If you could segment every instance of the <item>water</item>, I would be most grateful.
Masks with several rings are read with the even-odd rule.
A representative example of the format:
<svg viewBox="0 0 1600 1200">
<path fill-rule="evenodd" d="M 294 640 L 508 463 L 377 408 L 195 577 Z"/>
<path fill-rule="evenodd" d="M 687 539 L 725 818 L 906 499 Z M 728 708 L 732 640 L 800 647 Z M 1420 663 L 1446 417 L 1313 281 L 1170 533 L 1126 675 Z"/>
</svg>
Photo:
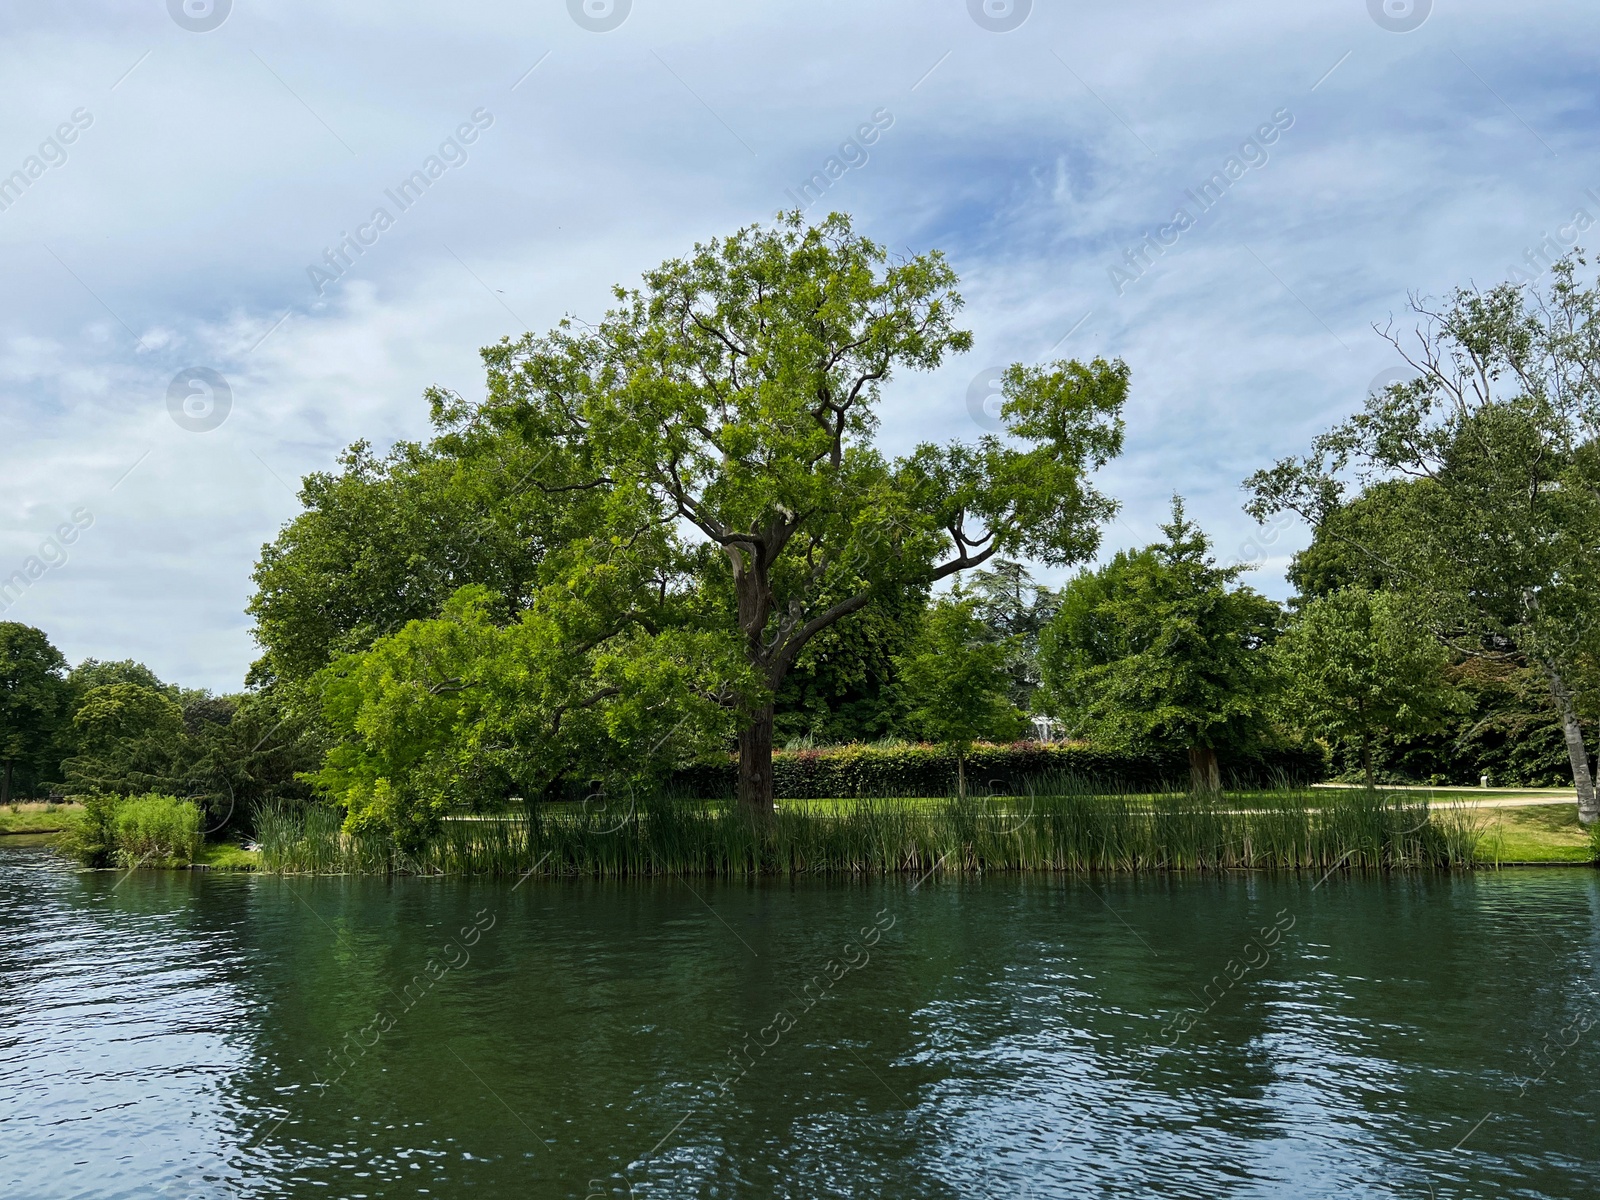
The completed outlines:
<svg viewBox="0 0 1600 1200">
<path fill-rule="evenodd" d="M 1056 1197 L 1593 1197 L 1600 1188 L 1600 880 L 1588 870 L 1377 879 L 1267 877 L 931 880 L 735 885 L 705 881 L 632 884 L 224 877 L 193 873 L 78 873 L 37 849 L 0 850 L 0 1194 L 9 1197 L 614 1197 Z"/>
</svg>

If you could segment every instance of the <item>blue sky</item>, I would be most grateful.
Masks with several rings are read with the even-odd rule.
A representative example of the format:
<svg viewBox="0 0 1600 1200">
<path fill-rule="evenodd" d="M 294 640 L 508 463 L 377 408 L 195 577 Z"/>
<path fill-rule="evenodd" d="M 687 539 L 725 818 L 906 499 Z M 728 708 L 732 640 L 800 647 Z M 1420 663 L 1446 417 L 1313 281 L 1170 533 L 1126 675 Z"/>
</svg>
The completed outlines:
<svg viewBox="0 0 1600 1200">
<path fill-rule="evenodd" d="M 749 4 L 587 0 L 587 29 L 562 1 L 478 4 L 147 1 L 51 6 L 0 15 L 0 175 L 35 173 L 0 213 L 0 246 L 9 285 L 0 296 L 0 577 L 21 568 L 75 512 L 93 519 L 3 616 L 43 627 L 71 659 L 135 656 L 184 684 L 235 689 L 255 651 L 243 611 L 258 550 L 295 511 L 298 477 L 329 466 L 346 443 L 425 436 L 424 387 L 481 390 L 480 345 L 604 309 L 610 287 L 703 240 L 770 217 L 874 115 L 885 129 L 814 207 L 847 209 L 872 237 L 907 251 L 943 248 L 960 273 L 976 350 L 931 375 L 901 377 L 886 390 L 881 436 L 889 448 L 981 434 L 967 403 L 973 380 L 1007 361 L 1120 354 L 1133 370 L 1126 453 L 1101 480 L 1125 505 L 1106 548 L 1149 541 L 1178 490 L 1227 558 L 1263 558 L 1251 581 L 1274 596 L 1303 529 L 1262 532 L 1241 512 L 1240 481 L 1352 409 L 1397 357 L 1370 327 L 1404 317 L 1407 294 L 1503 280 L 1543 238 L 1570 239 L 1579 209 L 1600 220 L 1600 159 L 1595 146 L 1600 7 L 1580 3 L 1354 0 L 1295 5 L 1252 3 L 1031 4 L 980 23 L 965 1 Z M 174 419 L 167 393 L 195 367 L 221 375 L 230 405 Z M 383 206 L 393 221 L 334 282 L 310 276 L 329 250 Z M 433 155 L 438 179 L 404 212 L 384 196 Z M 1229 165 L 1239 176 L 1208 212 L 1184 194 Z M 1127 256 L 1147 235 L 1172 242 L 1130 281 Z"/>
</svg>

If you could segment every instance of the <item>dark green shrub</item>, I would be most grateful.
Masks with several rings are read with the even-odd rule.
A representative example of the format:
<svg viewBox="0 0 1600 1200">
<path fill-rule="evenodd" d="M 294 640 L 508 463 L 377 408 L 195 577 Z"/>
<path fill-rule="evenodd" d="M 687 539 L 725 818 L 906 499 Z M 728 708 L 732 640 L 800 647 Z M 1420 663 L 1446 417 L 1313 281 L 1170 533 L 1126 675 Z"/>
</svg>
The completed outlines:
<svg viewBox="0 0 1600 1200">
<path fill-rule="evenodd" d="M 57 844 L 59 849 L 89 867 L 106 867 L 112 865 L 115 854 L 115 820 L 117 811 L 125 798 L 112 794 L 93 794 L 72 798 L 82 802 L 83 812 L 61 837 Z"/>
<path fill-rule="evenodd" d="M 955 753 L 942 746 L 911 743 L 892 745 L 852 745 L 774 752 L 774 790 L 776 799 L 850 798 L 948 795 L 956 789 Z M 967 777 L 974 790 L 990 794 L 1021 794 L 1050 777 L 1072 777 L 1130 792 L 1150 792 L 1186 787 L 1190 776 L 1187 757 L 1183 751 L 1139 753 L 1109 750 L 1079 743 L 1020 742 L 1006 745 L 974 744 L 967 758 Z M 1322 780 L 1328 767 L 1321 747 L 1270 749 L 1253 759 L 1235 759 L 1224 763 L 1224 776 L 1233 787 L 1298 786 Z M 736 778 L 736 764 L 731 760 L 682 768 L 671 779 L 674 792 L 710 797 L 732 796 Z"/>
</svg>

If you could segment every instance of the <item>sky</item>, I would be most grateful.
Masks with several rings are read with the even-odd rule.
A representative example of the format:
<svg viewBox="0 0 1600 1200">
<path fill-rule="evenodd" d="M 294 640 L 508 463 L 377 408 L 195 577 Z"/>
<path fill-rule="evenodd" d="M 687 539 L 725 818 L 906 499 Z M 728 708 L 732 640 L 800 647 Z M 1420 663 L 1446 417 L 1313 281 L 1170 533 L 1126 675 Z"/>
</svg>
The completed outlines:
<svg viewBox="0 0 1600 1200">
<path fill-rule="evenodd" d="M 1309 535 L 1293 523 L 1260 529 L 1242 510 L 1241 482 L 1352 411 L 1401 361 L 1373 326 L 1408 329 L 1407 299 L 1538 272 L 1600 215 L 1596 106 L 1600 5 L 1549 0 L 1057 3 L 1046 0 L 772 0 L 551 0 L 457 4 L 411 0 L 87 0 L 0 12 L 0 434 L 0 581 L 22 570 L 28 585 L 0 595 L 0 617 L 42 627 L 70 660 L 138 658 L 175 683 L 236 691 L 256 653 L 245 608 L 259 551 L 298 510 L 297 483 L 361 438 L 378 446 L 427 436 L 427 386 L 481 396 L 480 346 L 606 310 L 611 288 L 702 242 L 803 204 L 814 218 L 837 208 L 896 253 L 943 249 L 960 276 L 974 351 L 885 388 L 880 439 L 888 451 L 988 433 L 987 382 L 1004 363 L 1121 356 L 1132 370 L 1125 451 L 1098 479 L 1123 505 L 1104 550 L 1154 541 L 1175 492 L 1252 585 L 1283 598 L 1287 558 Z"/>
</svg>

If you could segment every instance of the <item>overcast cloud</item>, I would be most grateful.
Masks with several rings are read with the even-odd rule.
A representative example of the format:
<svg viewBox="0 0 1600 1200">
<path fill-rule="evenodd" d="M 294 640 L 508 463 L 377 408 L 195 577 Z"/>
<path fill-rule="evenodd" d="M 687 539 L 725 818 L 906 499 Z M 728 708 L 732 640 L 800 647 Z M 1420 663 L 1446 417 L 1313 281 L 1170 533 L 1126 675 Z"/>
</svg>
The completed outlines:
<svg viewBox="0 0 1600 1200">
<path fill-rule="evenodd" d="M 933 375 L 900 378 L 887 391 L 882 434 L 889 448 L 983 433 L 968 404 L 973 380 L 997 363 L 1121 355 L 1134 372 L 1126 452 L 1102 481 L 1125 505 L 1107 548 L 1152 540 L 1172 492 L 1181 491 L 1226 558 L 1266 554 L 1252 581 L 1277 596 L 1299 528 L 1254 551 L 1239 482 L 1350 410 L 1394 357 L 1370 326 L 1403 314 L 1407 293 L 1502 280 L 1543 238 L 1571 238 L 1579 209 L 1600 220 L 1600 162 L 1594 150 L 1600 8 L 1590 3 L 1387 0 L 1308 3 L 1033 3 L 969 11 L 967 0 L 871 3 L 589 0 L 581 23 L 563 1 L 485 3 L 104 0 L 0 15 L 0 174 L 36 175 L 0 194 L 0 247 L 7 275 L 0 340 L 0 576 L 21 568 L 65 522 L 80 527 L 70 547 L 3 615 L 43 627 L 71 659 L 136 656 L 183 684 L 236 690 L 255 652 L 243 610 L 259 548 L 295 511 L 299 476 L 328 467 L 346 443 L 425 436 L 427 385 L 479 393 L 481 344 L 605 309 L 609 288 L 710 237 L 771 218 L 832 155 L 851 164 L 810 211 L 849 210 L 868 234 L 906 252 L 943 248 L 961 275 L 976 350 Z M 196 367 L 221 375 L 232 403 L 168 410 L 173 378 Z M 1236 180 L 1208 208 L 1193 194 L 1234 156 Z M 436 177 L 419 197 L 392 192 L 433 156 Z M 347 235 L 373 240 L 360 254 L 326 255 Z M 876 120 L 871 146 L 840 146 Z"/>
</svg>

